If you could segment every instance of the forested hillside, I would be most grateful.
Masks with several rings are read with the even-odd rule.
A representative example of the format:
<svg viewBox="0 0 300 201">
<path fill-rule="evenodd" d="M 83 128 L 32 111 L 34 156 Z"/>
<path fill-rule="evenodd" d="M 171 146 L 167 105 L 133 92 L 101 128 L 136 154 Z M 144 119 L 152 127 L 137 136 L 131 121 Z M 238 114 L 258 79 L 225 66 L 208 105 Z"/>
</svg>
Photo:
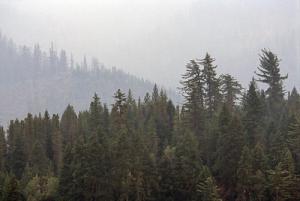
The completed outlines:
<svg viewBox="0 0 300 201">
<path fill-rule="evenodd" d="M 36 115 L 28 114 L 25 119 L 11 121 L 6 133 L 0 128 L 0 164 L 1 174 L 0 183 L 1 201 L 16 200 L 40 201 L 44 200 L 73 201 L 100 201 L 104 200 L 125 201 L 254 201 L 300 201 L 300 96 L 295 88 L 290 92 L 284 91 L 284 81 L 289 78 L 280 71 L 278 57 L 270 51 L 263 49 L 259 57 L 260 63 L 252 80 L 244 91 L 238 80 L 229 74 L 217 75 L 213 57 L 208 54 L 198 60 L 191 60 L 186 66 L 186 73 L 182 76 L 181 91 L 185 101 L 182 107 L 176 106 L 164 91 L 155 86 L 150 94 L 146 93 L 143 98 L 134 99 L 131 91 L 125 93 L 121 90 L 115 90 L 113 106 L 109 108 L 95 93 L 88 109 L 77 113 L 71 105 L 67 106 L 61 117 L 55 114 L 51 116 L 48 112 Z M 266 86 L 266 90 L 259 89 L 258 82 Z"/>
<path fill-rule="evenodd" d="M 146 91 L 152 91 L 153 83 L 144 80 L 131 75 L 115 68 L 110 69 L 106 68 L 96 59 L 89 61 L 85 58 L 78 63 L 68 54 L 64 50 L 58 51 L 51 45 L 49 51 L 42 51 L 37 44 L 32 49 L 26 46 L 19 47 L 10 40 L 0 34 L 0 92 L 1 96 L 0 107 L 0 123 L 5 124 L 13 118 L 26 116 L 27 112 L 37 113 L 47 108 L 51 113 L 61 113 L 67 104 L 72 104 L 76 109 L 76 111 L 86 109 L 91 96 L 96 92 L 101 96 L 102 100 L 109 104 L 113 102 L 112 95 L 119 88 L 125 91 L 132 89 L 136 97 L 143 96 Z M 174 92 L 168 91 L 169 95 L 178 100 L 178 97 Z"/>
</svg>

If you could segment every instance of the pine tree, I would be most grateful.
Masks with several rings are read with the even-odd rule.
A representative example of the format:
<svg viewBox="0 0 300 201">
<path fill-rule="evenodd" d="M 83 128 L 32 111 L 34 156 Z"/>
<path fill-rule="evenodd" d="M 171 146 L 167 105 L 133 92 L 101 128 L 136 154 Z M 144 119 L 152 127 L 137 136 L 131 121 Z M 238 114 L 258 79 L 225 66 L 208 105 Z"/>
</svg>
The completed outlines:
<svg viewBox="0 0 300 201">
<path fill-rule="evenodd" d="M 26 199 L 24 195 L 21 192 L 19 188 L 17 179 L 16 178 L 12 176 L 13 177 L 8 178 L 8 182 L 6 184 L 5 189 L 4 196 L 2 200 L 5 201 L 26 201 Z"/>
<path fill-rule="evenodd" d="M 44 200 L 54 200 L 55 195 L 57 191 L 58 183 L 58 179 L 54 177 L 45 177 L 47 176 L 42 177 L 34 176 L 28 183 L 25 189 L 27 200 L 27 201 Z"/>
<path fill-rule="evenodd" d="M 282 150 L 282 154 L 277 165 L 276 165 L 274 170 L 269 170 L 270 187 L 272 195 L 275 199 L 276 200 L 297 200 L 300 198 L 299 187 L 300 187 L 299 182 L 299 178 L 296 177 L 294 173 L 295 168 L 295 164 L 291 153 L 289 149 L 287 148 L 286 148 Z"/>
<path fill-rule="evenodd" d="M 180 82 L 182 86 L 181 90 L 183 95 L 185 99 L 185 103 L 183 105 L 185 116 L 185 121 L 188 126 L 200 139 L 203 138 L 205 125 L 204 96 L 204 80 L 203 75 L 199 66 L 196 61 L 192 60 L 186 66 L 186 73 L 182 75 L 182 81 Z"/>
<path fill-rule="evenodd" d="M 21 128 L 21 124 L 17 119 L 15 122 L 11 121 L 11 123 L 9 127 L 8 136 L 9 141 L 8 148 L 8 164 L 11 172 L 19 179 L 21 178 L 25 168 L 27 159 L 25 151 L 24 142 L 24 136 L 22 135 Z"/>
<path fill-rule="evenodd" d="M 248 147 L 244 146 L 239 163 L 237 171 L 237 178 L 238 176 L 237 186 L 239 194 L 239 199 L 242 200 L 248 201 L 253 199 L 254 196 L 252 195 L 253 191 L 252 188 L 254 183 L 253 178 L 253 174 L 254 172 L 252 164 L 253 159 L 252 158 L 251 152 Z"/>
<path fill-rule="evenodd" d="M 224 101 L 228 106 L 230 110 L 233 110 L 235 103 L 235 102 L 238 98 L 238 97 L 241 93 L 242 87 L 241 85 L 235 78 L 228 74 L 226 74 L 220 76 L 221 82 L 221 89 L 224 100 Z"/>
<path fill-rule="evenodd" d="M 289 149 L 290 149 L 295 160 L 296 168 L 296 170 L 299 174 L 300 170 L 300 123 L 298 119 L 293 115 L 292 115 L 290 119 L 288 132 L 286 137 L 285 140 Z"/>
<path fill-rule="evenodd" d="M 219 119 L 219 133 L 217 145 L 217 156 L 216 160 L 215 169 L 221 182 L 225 184 L 229 187 L 235 184 L 236 180 L 236 173 L 241 152 L 243 147 L 243 131 L 240 119 L 236 116 L 231 116 L 228 106 L 224 105 L 221 113 Z"/>
<path fill-rule="evenodd" d="M 119 89 L 118 89 L 116 93 L 114 95 L 115 102 L 112 106 L 111 116 L 112 118 L 112 132 L 114 133 L 118 133 L 119 130 L 126 127 L 126 105 L 126 98 L 124 93 Z"/>
<path fill-rule="evenodd" d="M 59 194 L 63 201 L 64 200 L 68 200 L 72 201 L 73 200 L 74 186 L 73 180 L 74 180 L 73 176 L 74 172 L 73 159 L 74 158 L 72 149 L 70 145 L 67 145 L 64 151 L 63 162 L 63 163 L 60 176 L 59 179 Z"/>
<path fill-rule="evenodd" d="M 276 132 L 272 134 L 272 138 L 270 140 L 270 146 L 268 152 L 270 162 L 271 166 L 271 167 L 275 167 L 280 161 L 282 157 L 282 152 L 287 146 L 287 144 L 283 142 L 285 142 L 284 137 L 280 131 L 276 131 Z"/>
<path fill-rule="evenodd" d="M 5 164 L 6 162 L 7 148 L 5 137 L 5 133 L 3 127 L 0 127 L 0 173 L 4 171 L 5 169 L 6 164 Z"/>
<path fill-rule="evenodd" d="M 59 119 L 58 115 L 53 115 L 51 122 L 51 129 L 52 133 L 51 137 L 53 154 L 53 164 L 54 168 L 53 169 L 55 174 L 58 174 L 60 169 L 62 165 L 63 152 L 63 148 L 61 132 L 59 126 Z"/>
<path fill-rule="evenodd" d="M 200 60 L 200 65 L 204 66 L 203 67 L 203 76 L 205 84 L 204 90 L 205 92 L 205 101 L 208 112 L 208 115 L 210 119 L 214 113 L 215 112 L 216 112 L 220 104 L 221 100 L 220 89 L 219 90 L 220 85 L 220 81 L 217 77 L 216 70 L 217 66 L 214 66 L 213 63 L 215 59 L 211 57 L 207 52 L 206 55 L 204 59 Z"/>
<path fill-rule="evenodd" d="M 65 146 L 68 144 L 73 144 L 76 142 L 78 133 L 77 132 L 78 125 L 77 116 L 75 112 L 73 107 L 70 105 L 68 105 L 62 116 L 60 124 L 61 133 L 63 138 L 63 145 Z"/>
<path fill-rule="evenodd" d="M 252 151 L 253 160 L 252 165 L 257 170 L 259 170 L 263 172 L 264 174 L 268 167 L 267 158 L 265 153 L 263 145 L 261 143 L 257 143 Z"/>
<path fill-rule="evenodd" d="M 99 98 L 97 94 L 94 94 L 93 100 L 90 104 L 89 115 L 89 121 L 88 119 L 90 133 L 91 137 L 95 140 L 99 140 L 101 133 L 103 136 L 103 128 L 102 115 L 103 109 Z"/>
<path fill-rule="evenodd" d="M 217 186 L 216 186 L 215 182 L 211 176 L 209 176 L 202 182 L 198 185 L 198 192 L 199 192 L 201 196 L 201 200 L 204 201 L 220 201 L 222 200 L 218 192 Z"/>
<path fill-rule="evenodd" d="M 32 114 L 28 113 L 27 116 L 24 121 L 25 122 L 24 131 L 24 135 L 26 140 L 24 145 L 26 156 L 27 154 L 28 160 L 30 160 L 32 156 L 31 154 L 32 150 L 32 146 L 34 142 L 35 136 L 35 129 L 34 125 L 33 118 Z"/>
<path fill-rule="evenodd" d="M 272 119 L 277 119 L 280 117 L 282 110 L 283 99 L 284 97 L 283 82 L 286 78 L 287 80 L 287 75 L 283 76 L 280 73 L 279 63 L 280 61 L 277 56 L 272 52 L 268 50 L 264 49 L 263 48 L 261 56 L 260 54 L 260 64 L 258 68 L 258 72 L 256 72 L 256 74 L 259 78 L 258 79 L 259 82 L 265 83 L 269 86 L 266 92 L 268 100 L 269 109 L 269 113 L 272 117 Z"/>
<path fill-rule="evenodd" d="M 50 117 L 48 111 L 45 111 L 42 124 L 43 124 L 43 134 L 45 137 L 44 148 L 46 151 L 46 155 L 48 159 L 52 160 L 53 158 L 53 148 L 52 139 L 51 122 Z"/>
<path fill-rule="evenodd" d="M 281 163 L 279 163 L 275 168 L 274 170 L 269 171 L 270 188 L 271 194 L 273 200 L 299 200 L 300 198 L 299 187 L 299 179 L 292 174 L 288 170 L 283 167 Z"/>
<path fill-rule="evenodd" d="M 294 87 L 291 92 L 288 96 L 287 105 L 289 113 L 290 114 L 298 115 L 300 111 L 300 96 L 296 88 Z"/>
<path fill-rule="evenodd" d="M 37 139 L 33 145 L 32 152 L 32 157 L 30 163 L 33 168 L 33 172 L 38 175 L 41 176 L 42 176 L 46 175 L 49 171 L 50 167 L 49 166 L 49 161 L 46 155 L 45 150 L 42 145 Z"/>
<path fill-rule="evenodd" d="M 263 137 L 263 128 L 262 130 L 263 122 L 262 124 L 263 118 L 263 114 L 262 107 L 263 107 L 258 93 L 256 89 L 256 84 L 254 80 L 251 81 L 253 82 L 251 82 L 245 98 L 244 101 L 244 109 L 245 113 L 243 119 L 244 127 L 245 129 L 246 141 L 249 147 L 252 148 L 258 141 L 262 141 Z"/>
<path fill-rule="evenodd" d="M 201 159 L 197 141 L 196 136 L 192 133 L 183 133 L 179 136 L 177 136 L 177 142 L 175 145 L 175 173 L 176 177 L 175 184 L 175 200 L 184 200 L 182 199 L 191 200 L 195 200 L 197 197 L 197 185 L 199 182 L 199 176 L 203 168 L 202 160 Z"/>
<path fill-rule="evenodd" d="M 110 131 L 110 118 L 109 109 L 108 109 L 106 104 L 104 104 L 103 109 L 103 130 L 106 135 L 108 135 Z"/>
</svg>

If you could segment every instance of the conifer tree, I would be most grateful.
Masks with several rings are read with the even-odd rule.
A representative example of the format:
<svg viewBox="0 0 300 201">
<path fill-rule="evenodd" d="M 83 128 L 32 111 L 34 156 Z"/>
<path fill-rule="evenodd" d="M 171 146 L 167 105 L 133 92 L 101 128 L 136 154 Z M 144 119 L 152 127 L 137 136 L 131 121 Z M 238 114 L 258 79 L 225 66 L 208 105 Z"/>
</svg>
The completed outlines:
<svg viewBox="0 0 300 201">
<path fill-rule="evenodd" d="M 35 129 L 34 125 L 33 118 L 32 114 L 28 113 L 27 116 L 24 121 L 25 122 L 24 131 L 24 135 L 26 140 L 24 146 L 25 152 L 28 158 L 28 160 L 30 160 L 32 156 L 32 146 L 34 142 L 35 134 Z"/>
<path fill-rule="evenodd" d="M 253 192 L 252 188 L 254 183 L 253 178 L 253 174 L 254 172 L 252 164 L 253 159 L 252 158 L 251 152 L 247 146 L 244 146 L 239 163 L 237 171 L 237 178 L 238 176 L 237 186 L 239 194 L 239 199 L 247 201 L 253 199 Z"/>
<path fill-rule="evenodd" d="M 261 143 L 257 143 L 252 151 L 253 160 L 252 165 L 257 170 L 259 170 L 263 172 L 264 173 L 268 168 L 267 158 L 265 153 L 263 145 Z"/>
<path fill-rule="evenodd" d="M 221 113 L 219 119 L 219 133 L 217 145 L 217 156 L 216 160 L 215 169 L 218 174 L 218 178 L 224 183 L 230 187 L 235 184 L 236 180 L 236 173 L 240 156 L 243 146 L 243 134 L 242 127 L 240 119 L 236 116 L 232 117 L 227 105 L 224 105 Z"/>
<path fill-rule="evenodd" d="M 269 112 L 271 115 L 273 119 L 278 119 L 280 116 L 282 111 L 283 97 L 284 97 L 283 82 L 286 78 L 287 80 L 287 75 L 283 76 L 280 73 L 279 63 L 280 61 L 277 56 L 272 52 L 268 50 L 264 49 L 263 48 L 261 56 L 260 57 L 260 64 L 256 73 L 259 82 L 265 83 L 269 86 L 266 92 L 268 100 Z"/>
<path fill-rule="evenodd" d="M 251 82 L 245 98 L 244 101 L 244 109 L 245 113 L 243 119 L 244 127 L 245 129 L 246 141 L 249 147 L 253 148 L 255 144 L 263 139 L 263 128 L 262 130 L 263 122 L 262 124 L 263 118 L 263 114 L 262 107 L 263 107 L 258 93 L 256 89 L 256 84 L 254 80 L 251 81 L 253 82 Z"/>
<path fill-rule="evenodd" d="M 293 114 L 298 116 L 298 115 L 300 111 L 300 96 L 296 88 L 294 87 L 291 92 L 292 93 L 289 93 L 287 102 L 287 106 L 288 108 L 289 114 Z"/>
<path fill-rule="evenodd" d="M 77 116 L 75 112 L 73 107 L 70 105 L 68 105 L 65 111 L 62 116 L 60 124 L 61 133 L 63 138 L 63 145 L 65 146 L 68 144 L 74 144 L 76 141 L 78 133 L 77 132 L 78 125 Z"/>
<path fill-rule="evenodd" d="M 53 159 L 53 148 L 52 139 L 51 122 L 50 117 L 48 111 L 45 111 L 42 124 L 43 124 L 43 131 L 45 138 L 45 142 L 43 142 L 46 152 L 46 156 L 51 160 Z"/>
<path fill-rule="evenodd" d="M 10 168 L 10 171 L 15 175 L 17 179 L 21 178 L 25 168 L 27 159 L 25 151 L 24 142 L 24 138 L 22 135 L 21 128 L 21 124 L 17 119 L 15 122 L 11 121 L 8 134 L 9 134 L 9 138 L 10 140 L 8 150 L 8 164 Z"/>
<path fill-rule="evenodd" d="M 202 182 L 198 185 L 198 192 L 199 192 L 201 196 L 201 200 L 206 201 L 220 201 L 222 200 L 218 192 L 217 186 L 216 186 L 215 182 L 211 176 L 209 176 Z"/>
<path fill-rule="evenodd" d="M 37 139 L 33 145 L 32 152 L 32 157 L 30 163 L 33 169 L 33 172 L 38 175 L 41 176 L 42 176 L 46 175 L 49 171 L 49 161 L 46 155 L 45 151 L 46 151 L 38 140 Z"/>
<path fill-rule="evenodd" d="M 5 187 L 4 188 L 5 190 L 4 195 L 2 200 L 5 201 L 26 201 L 26 199 L 24 195 L 21 192 L 19 188 L 17 179 L 16 178 L 12 176 L 13 177 L 9 177 Z"/>
<path fill-rule="evenodd" d="M 182 87 L 181 90 L 185 100 L 183 107 L 185 122 L 188 126 L 200 139 L 203 138 L 204 133 L 203 133 L 205 126 L 205 122 L 204 99 L 204 80 L 202 72 L 197 62 L 192 59 L 186 66 L 186 73 L 182 75 L 182 79 L 181 83 Z"/>
<path fill-rule="evenodd" d="M 89 115 L 89 121 L 88 119 L 90 133 L 91 137 L 95 140 L 99 140 L 101 133 L 103 136 L 103 129 L 102 114 L 103 110 L 102 106 L 100 102 L 100 99 L 97 94 L 94 94 L 93 100 L 90 104 Z"/>
<path fill-rule="evenodd" d="M 4 171 L 5 169 L 6 163 L 5 165 L 6 161 L 5 163 L 7 152 L 7 147 L 5 137 L 5 133 L 3 127 L 0 126 L 0 173 Z"/>
<path fill-rule="evenodd" d="M 288 147 L 292 153 L 293 156 L 295 160 L 296 170 L 299 174 L 300 170 L 300 124 L 299 120 L 294 116 L 296 115 L 292 115 L 290 119 L 289 125 L 289 129 L 287 135 L 285 139 L 286 142 Z"/>
<path fill-rule="evenodd" d="M 74 187 L 75 189 L 73 182 L 73 177 L 74 167 L 72 161 L 73 163 L 73 153 L 72 149 L 70 145 L 67 145 L 64 151 L 63 162 L 63 163 L 60 176 L 59 179 L 59 193 L 60 197 L 64 200 L 68 200 L 72 201 L 73 199 Z"/>
<path fill-rule="evenodd" d="M 112 131 L 113 133 L 117 133 L 122 129 L 126 128 L 127 130 L 126 123 L 126 116 L 125 118 L 126 112 L 126 98 L 124 93 L 119 89 L 118 89 L 116 93 L 114 95 L 115 102 L 112 106 L 111 116 L 112 118 Z"/>
<path fill-rule="evenodd" d="M 53 169 L 55 174 L 58 174 L 61 168 L 62 164 L 63 152 L 63 148 L 61 132 L 59 126 L 59 119 L 58 115 L 53 115 L 51 122 L 51 129 L 52 133 L 51 137 L 53 154 L 53 165 L 54 169 Z"/>
<path fill-rule="evenodd" d="M 221 89 L 224 100 L 224 101 L 232 111 L 233 107 L 234 109 L 235 102 L 238 98 L 238 97 L 241 93 L 242 87 L 240 83 L 232 76 L 228 74 L 226 74 L 220 76 L 221 82 Z"/>
<path fill-rule="evenodd" d="M 217 66 L 214 66 L 213 63 L 215 59 L 211 57 L 207 52 L 206 55 L 204 59 L 200 60 L 200 63 L 203 67 L 203 75 L 205 86 L 204 85 L 205 97 L 205 101 L 208 112 L 208 116 L 211 118 L 214 112 L 216 112 L 220 104 L 221 100 L 220 89 L 219 90 L 220 85 L 220 81 L 217 77 L 216 70 Z"/>
<path fill-rule="evenodd" d="M 274 170 L 269 171 L 269 175 L 271 196 L 273 200 L 299 200 L 300 196 L 299 189 L 299 179 L 292 174 L 288 170 L 283 167 L 281 163 L 279 163 L 275 168 Z"/>
</svg>

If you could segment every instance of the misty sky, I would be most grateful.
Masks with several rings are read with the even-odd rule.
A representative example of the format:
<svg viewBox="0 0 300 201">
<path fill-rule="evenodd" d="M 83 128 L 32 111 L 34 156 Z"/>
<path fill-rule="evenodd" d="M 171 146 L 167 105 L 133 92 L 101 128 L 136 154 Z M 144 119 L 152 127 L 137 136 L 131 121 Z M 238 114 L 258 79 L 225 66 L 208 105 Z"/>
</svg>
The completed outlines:
<svg viewBox="0 0 300 201">
<path fill-rule="evenodd" d="M 258 54 L 261 48 L 269 48 L 279 55 L 282 60 L 282 71 L 290 74 L 290 80 L 287 86 L 300 85 L 300 0 L 63 0 L 0 0 L 0 32 L 12 38 L 18 45 L 32 45 L 39 42 L 43 49 L 48 49 L 52 40 L 57 49 L 64 48 L 69 53 L 73 53 L 77 60 L 81 59 L 85 54 L 88 58 L 96 57 L 108 67 L 115 66 L 131 73 L 174 88 L 178 85 L 178 80 L 185 69 L 184 65 L 190 59 L 203 57 L 206 52 L 210 53 L 216 60 L 220 73 L 230 73 L 234 75 L 245 84 L 250 80 L 258 63 Z"/>
</svg>

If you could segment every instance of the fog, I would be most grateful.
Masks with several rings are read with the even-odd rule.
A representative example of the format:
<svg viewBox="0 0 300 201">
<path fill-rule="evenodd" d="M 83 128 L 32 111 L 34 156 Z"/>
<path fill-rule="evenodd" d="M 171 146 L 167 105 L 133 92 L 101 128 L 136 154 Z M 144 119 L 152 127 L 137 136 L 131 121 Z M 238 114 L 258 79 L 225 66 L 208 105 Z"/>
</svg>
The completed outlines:
<svg viewBox="0 0 300 201">
<path fill-rule="evenodd" d="M 216 59 L 220 74 L 224 72 L 234 74 L 245 86 L 251 78 L 258 64 L 258 55 L 261 48 L 268 48 L 275 52 L 282 60 L 282 72 L 289 73 L 288 87 L 300 85 L 299 73 L 300 63 L 300 0 L 291 0 L 287 1 L 277 0 L 221 0 L 217 1 L 206 0 L 88 0 L 0 0 L 0 28 L 1 32 L 11 38 L 18 44 L 31 46 L 36 43 L 40 44 L 42 48 L 48 49 L 52 41 L 57 49 L 64 48 L 68 53 L 72 52 L 77 59 L 81 59 L 85 55 L 89 57 L 96 57 L 107 66 L 115 66 L 133 74 L 173 88 L 177 87 L 180 76 L 184 71 L 185 64 L 189 59 L 202 58 L 207 51 Z"/>
</svg>

